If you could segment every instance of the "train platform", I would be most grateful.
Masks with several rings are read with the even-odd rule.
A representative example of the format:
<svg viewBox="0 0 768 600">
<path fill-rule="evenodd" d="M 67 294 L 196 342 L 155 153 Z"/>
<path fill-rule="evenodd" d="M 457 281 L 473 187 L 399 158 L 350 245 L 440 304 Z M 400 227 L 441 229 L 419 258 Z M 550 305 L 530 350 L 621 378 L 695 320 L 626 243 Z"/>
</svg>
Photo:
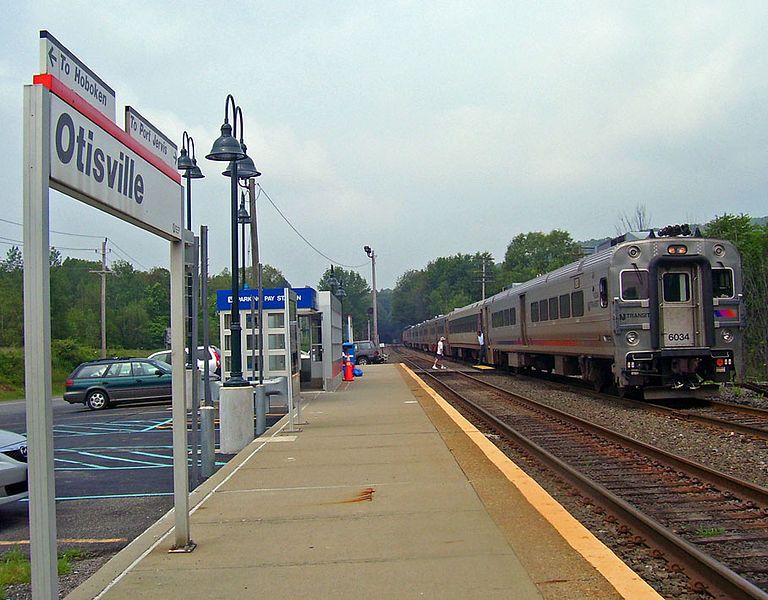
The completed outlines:
<svg viewBox="0 0 768 600">
<path fill-rule="evenodd" d="M 190 531 L 197 548 L 189 554 L 171 553 L 173 516 L 170 512 L 103 566 L 97 573 L 66 597 L 70 599 L 265 598 L 512 598 L 516 599 L 661 598 L 657 594 L 421 380 L 401 364 L 367 366 L 363 377 L 342 385 L 335 393 L 306 393 L 301 424 L 291 433 L 285 418 L 252 443 L 192 494 Z"/>
</svg>

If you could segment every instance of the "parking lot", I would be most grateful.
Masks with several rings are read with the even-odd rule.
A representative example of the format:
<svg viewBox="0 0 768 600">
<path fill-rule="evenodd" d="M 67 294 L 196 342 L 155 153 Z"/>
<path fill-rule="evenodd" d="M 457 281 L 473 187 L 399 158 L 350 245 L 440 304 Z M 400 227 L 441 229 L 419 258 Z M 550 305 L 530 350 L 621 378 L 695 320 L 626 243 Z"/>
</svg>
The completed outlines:
<svg viewBox="0 0 768 600">
<path fill-rule="evenodd" d="M 144 530 L 173 506 L 172 434 L 171 409 L 169 402 L 146 404 L 123 404 L 108 410 L 96 412 L 56 399 L 54 403 L 54 452 L 58 538 L 61 546 L 77 546 L 98 554 L 115 552 Z M 29 537 L 27 502 L 16 502 L 0 508 L 0 552 L 7 546 L 26 543 Z M 22 433 L 26 430 L 24 402 L 0 403 L 0 428 Z M 217 456 L 217 468 L 225 463 L 229 456 Z"/>
</svg>

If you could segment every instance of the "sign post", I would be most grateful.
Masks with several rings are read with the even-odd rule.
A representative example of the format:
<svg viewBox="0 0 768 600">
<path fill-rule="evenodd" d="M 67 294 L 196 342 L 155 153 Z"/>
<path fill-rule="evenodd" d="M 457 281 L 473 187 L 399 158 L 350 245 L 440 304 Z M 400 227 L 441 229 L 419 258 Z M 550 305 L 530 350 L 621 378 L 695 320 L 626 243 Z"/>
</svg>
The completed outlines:
<svg viewBox="0 0 768 600">
<path fill-rule="evenodd" d="M 173 165 L 115 125 L 115 93 L 98 76 L 46 31 L 40 33 L 42 75 L 34 76 L 33 85 L 24 86 L 24 156 L 23 163 L 24 223 L 24 300 L 25 376 L 29 457 L 29 510 L 33 599 L 58 599 L 52 394 L 51 384 L 49 188 L 53 188 L 170 241 L 171 276 L 172 380 L 174 480 L 174 503 L 176 514 L 176 550 L 189 551 L 195 547 L 189 536 L 189 518 L 184 357 L 184 245 L 181 238 L 183 215 L 181 178 Z"/>
</svg>

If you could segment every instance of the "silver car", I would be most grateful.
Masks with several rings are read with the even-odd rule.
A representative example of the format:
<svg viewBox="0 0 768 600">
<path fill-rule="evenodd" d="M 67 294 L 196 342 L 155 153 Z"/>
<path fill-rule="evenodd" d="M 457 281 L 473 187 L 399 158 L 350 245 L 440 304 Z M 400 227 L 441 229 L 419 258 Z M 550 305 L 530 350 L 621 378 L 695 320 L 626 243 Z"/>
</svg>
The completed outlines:
<svg viewBox="0 0 768 600">
<path fill-rule="evenodd" d="M 28 496 L 27 453 L 27 442 L 25 436 L 8 431 L 0 430 L 0 505 L 20 500 Z"/>
<path fill-rule="evenodd" d="M 204 368 L 206 358 L 209 364 L 209 372 L 212 378 L 221 376 L 221 354 L 219 349 L 215 346 L 210 345 L 207 353 L 204 346 L 198 346 L 197 353 L 198 368 L 202 372 Z M 148 358 L 160 361 L 168 364 L 172 364 L 171 351 L 167 350 L 151 354 Z M 185 359 L 188 359 L 188 351 L 185 347 Z"/>
</svg>

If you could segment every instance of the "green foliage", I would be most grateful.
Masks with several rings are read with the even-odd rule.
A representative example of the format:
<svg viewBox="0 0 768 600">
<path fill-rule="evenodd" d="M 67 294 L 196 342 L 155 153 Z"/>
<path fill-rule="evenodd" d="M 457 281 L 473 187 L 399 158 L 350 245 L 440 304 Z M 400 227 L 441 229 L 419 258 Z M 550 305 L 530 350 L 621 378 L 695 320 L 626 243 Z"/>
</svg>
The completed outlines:
<svg viewBox="0 0 768 600">
<path fill-rule="evenodd" d="M 0 600 L 6 598 L 8 585 L 27 584 L 31 582 L 31 568 L 30 561 L 26 554 L 18 548 L 13 548 L 0 555 Z M 63 575 L 69 574 L 72 570 L 72 562 L 84 558 L 86 554 L 82 549 L 72 549 L 59 553 L 57 562 L 58 574 Z"/>
<path fill-rule="evenodd" d="M 317 290 L 322 291 L 330 290 L 335 293 L 338 289 L 338 285 L 331 288 L 332 276 L 341 284 L 346 294 L 341 300 L 342 304 L 342 311 L 344 315 L 352 314 L 353 330 L 355 340 L 365 339 L 367 337 L 368 309 L 371 305 L 371 290 L 364 278 L 356 272 L 351 270 L 346 270 L 340 267 L 334 267 L 332 273 L 331 269 L 326 270 L 318 283 Z M 346 328 L 344 328 L 344 338 L 346 339 Z"/>
<path fill-rule="evenodd" d="M 524 282 L 577 260 L 581 255 L 581 247 L 577 242 L 573 241 L 569 233 L 561 230 L 553 230 L 549 233 L 535 232 L 517 235 L 510 243 L 507 248 L 503 265 L 505 283 Z"/>
<path fill-rule="evenodd" d="M 700 527 L 695 532 L 697 536 L 704 537 L 710 537 L 719 536 L 725 533 L 725 529 L 722 527 L 718 527 L 708 528 Z"/>
<path fill-rule="evenodd" d="M 485 262 L 486 296 L 492 295 L 501 289 L 499 268 L 493 263 L 493 257 L 487 253 L 463 254 L 447 257 L 441 257 L 429 263 L 425 269 L 408 271 L 398 281 L 392 293 L 392 311 L 393 329 L 400 330 L 410 324 L 416 323 L 439 314 L 444 314 L 482 298 L 482 286 L 483 264 Z"/>
<path fill-rule="evenodd" d="M 703 234 L 709 237 L 731 241 L 738 249 L 742 257 L 743 285 L 743 293 L 745 302 L 747 326 L 745 333 L 745 351 L 747 372 L 755 376 L 764 378 L 768 364 L 768 223 L 760 224 L 747 215 L 735 215 L 725 214 L 716 218 L 704 226 Z"/>
</svg>

